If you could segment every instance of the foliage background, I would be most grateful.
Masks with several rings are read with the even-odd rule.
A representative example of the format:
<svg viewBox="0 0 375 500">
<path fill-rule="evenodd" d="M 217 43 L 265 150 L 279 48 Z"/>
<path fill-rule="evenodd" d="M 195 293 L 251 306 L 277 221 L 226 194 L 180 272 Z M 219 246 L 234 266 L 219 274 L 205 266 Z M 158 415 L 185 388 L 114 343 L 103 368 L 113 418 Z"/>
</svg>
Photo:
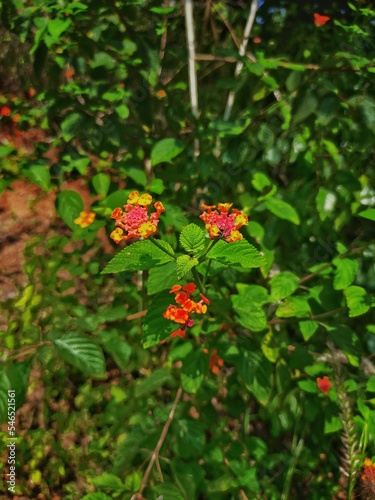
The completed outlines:
<svg viewBox="0 0 375 500">
<path fill-rule="evenodd" d="M 1 3 L 1 108 L 8 107 L 12 114 L 0 117 L 0 150 L 4 248 L 23 241 L 24 272 L 2 303 L 0 410 L 4 421 L 8 388 L 17 390 L 17 494 L 19 498 L 131 498 L 137 492 L 181 382 L 184 392 L 160 454 L 161 473 L 153 469 L 144 493 L 146 499 L 241 498 L 349 498 L 356 483 L 355 494 L 362 494 L 358 477 L 363 456 L 375 456 L 373 394 L 375 390 L 373 297 L 375 285 L 374 247 L 374 132 L 375 128 L 374 71 L 374 12 L 372 3 L 359 0 L 303 3 L 272 0 L 260 2 L 245 58 L 238 55 L 250 3 L 194 1 L 199 113 L 191 112 L 184 7 L 181 2 L 90 0 L 86 2 L 13 0 Z M 124 204 L 129 191 L 151 192 L 167 209 L 160 222 L 160 237 L 177 249 L 179 232 L 190 222 L 198 223 L 201 203 L 232 202 L 250 216 L 250 225 L 242 231 L 246 239 L 264 254 L 262 268 L 251 270 L 235 266 L 211 266 L 207 292 L 215 308 L 207 322 L 194 329 L 191 342 L 178 340 L 144 350 L 141 340 L 142 315 L 153 299 L 176 282 L 174 274 L 161 266 L 141 274 L 127 270 L 115 275 L 99 274 L 117 250 L 109 241 L 111 209 Z M 216 349 L 226 365 L 218 375 L 211 374 L 205 348 Z M 83 208 L 97 213 L 95 223 L 83 230 L 73 222 Z M 327 375 L 337 384 L 326 397 L 318 391 L 315 379 Z M 229 91 L 236 94 L 230 119 L 223 119 Z M 6 268 L 10 252 L 6 254 L 3 285 L 13 280 L 17 268 Z M 314 25 L 315 12 L 332 18 L 323 26 Z M 8 201 L 18 197 L 29 200 L 23 211 Z M 6 425 L 2 440 L 4 473 L 6 460 Z M 236 61 L 245 63 L 239 76 L 233 77 Z"/>
</svg>

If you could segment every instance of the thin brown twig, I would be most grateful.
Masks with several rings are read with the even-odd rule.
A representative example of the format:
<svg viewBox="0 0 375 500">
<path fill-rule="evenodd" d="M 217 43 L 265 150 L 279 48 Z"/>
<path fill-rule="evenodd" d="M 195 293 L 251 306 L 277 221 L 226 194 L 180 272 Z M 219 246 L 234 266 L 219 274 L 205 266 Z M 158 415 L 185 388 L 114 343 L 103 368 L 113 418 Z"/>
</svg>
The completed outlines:
<svg viewBox="0 0 375 500">
<path fill-rule="evenodd" d="M 23 356 L 24 355 L 43 346 L 47 345 L 51 345 L 54 343 L 51 341 L 44 341 L 39 344 L 26 346 L 18 350 L 10 350 L 6 352 L 6 354 L 13 357 L 13 359 L 16 359 Z"/>
<path fill-rule="evenodd" d="M 142 498 L 142 494 L 147 484 L 148 479 L 155 461 L 158 461 L 158 456 L 167 434 L 170 426 L 173 420 L 174 414 L 176 410 L 179 401 L 182 395 L 182 389 L 181 386 L 178 390 L 170 412 L 167 421 L 164 426 L 161 434 L 157 444 L 154 450 L 151 455 L 151 459 L 143 477 L 141 483 L 138 493 L 131 498 Z"/>
<path fill-rule="evenodd" d="M 333 315 L 344 310 L 346 310 L 346 307 L 339 307 L 339 308 L 320 314 L 316 315 L 312 315 L 308 317 L 298 318 L 285 318 L 283 319 L 279 318 L 275 318 L 269 321 L 268 324 L 270 326 L 277 324 L 280 324 L 304 321 L 317 321 Z"/>
</svg>

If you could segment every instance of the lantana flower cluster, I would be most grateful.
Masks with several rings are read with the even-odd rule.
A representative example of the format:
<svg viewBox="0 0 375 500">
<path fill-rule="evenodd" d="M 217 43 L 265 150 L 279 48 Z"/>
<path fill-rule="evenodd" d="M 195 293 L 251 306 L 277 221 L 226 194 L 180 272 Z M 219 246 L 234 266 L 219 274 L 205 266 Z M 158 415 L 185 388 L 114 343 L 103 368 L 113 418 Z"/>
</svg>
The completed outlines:
<svg viewBox="0 0 375 500">
<path fill-rule="evenodd" d="M 365 482 L 375 484 L 375 465 L 370 458 L 366 458 L 364 461 L 363 471 L 364 473 L 361 478 L 363 482 Z"/>
<path fill-rule="evenodd" d="M 239 230 L 243 225 L 248 225 L 248 217 L 240 211 L 236 209 L 232 209 L 230 214 L 229 212 L 233 204 L 231 203 L 218 203 L 216 211 L 216 205 L 209 206 L 203 204 L 202 207 L 205 211 L 200 216 L 204 223 L 210 238 L 212 239 L 221 237 L 222 238 L 229 243 L 241 240 L 243 237 Z"/>
<path fill-rule="evenodd" d="M 116 230 L 112 231 L 110 236 L 117 244 L 124 240 L 135 238 L 147 238 L 155 234 L 161 213 L 166 210 L 160 201 L 154 203 L 155 212 L 148 214 L 148 208 L 152 201 L 152 196 L 149 194 L 140 195 L 137 190 L 130 193 L 126 206 L 124 205 L 124 210 L 117 208 L 112 212 L 111 218 L 115 219 Z"/>
<path fill-rule="evenodd" d="M 207 306 L 211 302 L 202 294 L 200 294 L 200 301 L 195 301 L 191 298 L 191 294 L 196 292 L 196 287 L 194 283 L 189 283 L 183 286 L 179 285 L 174 285 L 170 291 L 170 293 L 175 293 L 175 301 L 177 305 L 169 305 L 163 315 L 167 319 L 181 325 L 180 327 L 171 334 L 171 338 L 178 337 L 185 338 L 186 336 L 185 331 L 186 327 L 191 328 L 195 321 L 189 316 L 192 314 L 205 314 L 207 311 Z"/>
<path fill-rule="evenodd" d="M 87 211 L 81 211 L 79 217 L 74 220 L 74 223 L 82 228 L 86 228 L 91 225 L 94 221 L 96 216 L 95 212 Z"/>
</svg>

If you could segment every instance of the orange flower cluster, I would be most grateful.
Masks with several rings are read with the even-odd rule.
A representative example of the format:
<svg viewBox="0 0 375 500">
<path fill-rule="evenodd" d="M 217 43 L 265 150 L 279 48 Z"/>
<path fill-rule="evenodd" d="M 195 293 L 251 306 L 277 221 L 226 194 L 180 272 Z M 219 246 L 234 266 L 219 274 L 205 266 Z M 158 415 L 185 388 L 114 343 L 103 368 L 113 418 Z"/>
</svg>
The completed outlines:
<svg viewBox="0 0 375 500">
<path fill-rule="evenodd" d="M 248 217 L 240 211 L 234 208 L 229 215 L 229 211 L 233 204 L 231 203 L 218 203 L 217 209 L 220 211 L 214 210 L 217 205 L 209 206 L 202 204 L 202 207 L 205 211 L 200 217 L 204 222 L 209 235 L 211 239 L 218 238 L 222 238 L 229 243 L 241 240 L 243 237 L 239 230 L 243 225 L 248 225 Z"/>
<path fill-rule="evenodd" d="M 330 389 L 332 386 L 332 384 L 327 376 L 325 376 L 322 378 L 319 377 L 315 380 L 317 381 L 318 389 L 326 395 L 328 394 Z"/>
<path fill-rule="evenodd" d="M 172 338 L 177 337 L 185 338 L 186 336 L 185 331 L 186 327 L 192 327 L 195 321 L 190 318 L 190 314 L 194 313 L 199 314 L 205 314 L 207 311 L 207 305 L 211 302 L 202 294 L 200 294 L 201 300 L 197 302 L 191 299 L 191 294 L 196 291 L 196 287 L 194 283 L 189 283 L 183 286 L 177 285 L 173 286 L 169 293 L 175 293 L 175 302 L 179 305 L 169 305 L 165 312 L 163 314 L 164 318 L 168 319 L 183 326 L 174 331 L 171 335 Z"/>
<path fill-rule="evenodd" d="M 217 349 L 214 349 L 211 354 L 209 363 L 210 369 L 215 375 L 219 374 L 221 369 L 224 365 L 224 360 L 218 356 L 218 352 Z"/>
<path fill-rule="evenodd" d="M 79 217 L 74 220 L 74 223 L 78 225 L 82 228 L 85 228 L 89 226 L 94 222 L 96 215 L 94 212 L 86 211 L 82 211 Z"/>
<path fill-rule="evenodd" d="M 116 219 L 116 229 L 112 232 L 110 236 L 117 244 L 124 240 L 143 237 L 147 238 L 156 232 L 160 214 L 166 210 L 160 202 L 154 203 L 155 212 L 148 214 L 148 206 L 152 203 L 152 199 L 151 195 L 147 194 L 140 195 L 137 190 L 130 193 L 126 206 L 124 204 L 124 211 L 120 208 L 116 208 L 112 213 L 111 218 Z M 124 229 L 126 232 L 124 235 Z"/>
<path fill-rule="evenodd" d="M 364 473 L 361 478 L 363 482 L 369 482 L 373 484 L 375 484 L 375 465 L 370 458 L 366 458 L 364 461 L 364 467 L 363 465 Z"/>
</svg>

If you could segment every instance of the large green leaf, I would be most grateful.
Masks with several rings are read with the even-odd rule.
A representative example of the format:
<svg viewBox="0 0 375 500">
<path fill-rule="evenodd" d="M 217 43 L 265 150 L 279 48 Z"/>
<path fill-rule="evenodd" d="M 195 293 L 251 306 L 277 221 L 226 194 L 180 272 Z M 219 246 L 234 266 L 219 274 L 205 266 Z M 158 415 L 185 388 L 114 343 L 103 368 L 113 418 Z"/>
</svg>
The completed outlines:
<svg viewBox="0 0 375 500">
<path fill-rule="evenodd" d="M 172 286 L 176 284 L 178 279 L 177 277 L 176 262 L 172 261 L 156 267 L 151 268 L 149 271 L 149 275 L 147 285 L 148 294 L 151 295 L 155 294 L 163 290 L 172 288 Z"/>
<path fill-rule="evenodd" d="M 86 116 L 84 114 L 77 112 L 73 112 L 65 117 L 61 124 L 61 131 L 63 139 L 68 142 L 76 136 L 80 131 L 84 130 L 85 124 L 87 120 Z"/>
<path fill-rule="evenodd" d="M 190 224 L 185 227 L 182 231 L 180 235 L 180 242 L 185 251 L 192 254 L 196 255 L 202 251 L 205 247 L 206 237 L 204 231 L 195 224 Z"/>
<path fill-rule="evenodd" d="M 168 163 L 183 151 L 184 147 L 183 143 L 179 140 L 172 138 L 166 138 L 156 143 L 153 147 L 151 151 L 151 165 L 155 166 L 161 163 Z"/>
<path fill-rule="evenodd" d="M 243 350 L 240 354 L 237 363 L 238 372 L 243 381 L 248 389 L 262 405 L 266 405 L 271 397 L 273 374 L 273 365 L 261 354 L 253 351 Z"/>
<path fill-rule="evenodd" d="M 101 349 L 93 339 L 85 335 L 78 333 L 68 333 L 53 341 L 59 353 L 63 360 L 70 364 L 89 376 L 96 378 L 101 378 L 105 377 L 105 371 L 106 367 L 103 353 Z"/>
<path fill-rule="evenodd" d="M 157 494 L 159 499 L 168 500 L 185 500 L 185 498 L 180 489 L 175 484 L 171 483 L 164 483 L 154 486 L 154 490 L 155 490 Z"/>
<path fill-rule="evenodd" d="M 288 203 L 282 200 L 275 198 L 269 198 L 264 201 L 265 206 L 268 210 L 279 218 L 287 220 L 299 226 L 300 222 L 299 216 L 295 209 Z"/>
<path fill-rule="evenodd" d="M 26 175 L 32 182 L 47 192 L 50 187 L 51 181 L 51 177 L 49 167 L 43 164 L 36 164 L 27 167 L 27 170 L 24 171 Z"/>
<path fill-rule="evenodd" d="M 165 368 L 159 368 L 154 371 L 150 373 L 147 377 L 141 380 L 137 381 L 134 393 L 137 398 L 153 392 L 164 385 L 164 384 L 172 379 L 171 369 Z"/>
<path fill-rule="evenodd" d="M 277 301 L 285 298 L 291 295 L 298 287 L 299 278 L 294 274 L 288 271 L 284 271 L 274 276 L 270 281 L 271 292 L 271 296 L 272 300 Z"/>
<path fill-rule="evenodd" d="M 109 332 L 103 329 L 99 334 L 99 339 L 105 351 L 109 354 L 120 368 L 125 372 L 128 368 L 128 364 L 132 349 L 130 345 L 119 337 L 115 331 Z"/>
<path fill-rule="evenodd" d="M 68 190 L 64 190 L 58 194 L 57 199 L 57 210 L 59 215 L 68 226 L 72 229 L 78 228 L 74 221 L 78 216 L 79 218 L 80 212 L 84 211 L 85 206 L 82 198 L 76 191 Z"/>
<path fill-rule="evenodd" d="M 345 258 L 341 258 L 337 257 L 332 261 L 336 269 L 333 282 L 334 288 L 337 290 L 341 290 L 347 288 L 353 282 L 357 272 L 358 268 L 358 261 L 356 260 Z"/>
<path fill-rule="evenodd" d="M 350 286 L 344 290 L 344 294 L 346 298 L 347 305 L 349 309 L 349 317 L 355 317 L 364 314 L 368 311 L 370 307 L 369 300 L 366 290 L 364 288 L 357 286 Z"/>
<path fill-rule="evenodd" d="M 257 268 L 264 264 L 264 259 L 257 249 L 244 239 L 236 242 L 230 243 L 223 241 L 218 241 L 214 247 L 208 252 L 207 257 L 218 261 L 229 266 L 237 264 L 246 269 L 251 268 Z"/>
<path fill-rule="evenodd" d="M 196 393 L 200 386 L 202 385 L 204 378 L 208 371 L 209 359 L 207 355 L 200 351 L 193 351 L 186 356 L 183 361 L 183 366 L 181 370 L 181 382 L 183 390 L 189 393 Z"/>
<path fill-rule="evenodd" d="M 277 317 L 285 318 L 294 317 L 301 318 L 310 316 L 310 307 L 308 302 L 308 298 L 300 296 L 295 296 L 297 297 L 292 297 L 288 298 L 281 304 L 279 306 L 276 312 Z"/>
<path fill-rule="evenodd" d="M 358 214 L 359 216 L 370 220 L 375 221 L 375 210 L 374 208 L 370 208 L 363 211 Z"/>
<path fill-rule="evenodd" d="M 266 289 L 258 285 L 238 285 L 239 295 L 232 295 L 231 299 L 234 309 L 239 316 L 239 321 L 242 326 L 256 332 L 261 331 L 267 328 L 267 318 L 262 306 L 270 301 L 268 294 Z"/>
<path fill-rule="evenodd" d="M 118 273 L 124 271 L 146 270 L 158 265 L 175 260 L 172 257 L 157 247 L 149 240 L 145 240 L 134 243 L 128 246 L 119 252 L 108 264 L 101 273 L 103 274 L 112 273 Z M 159 240 L 159 243 L 168 251 L 173 254 L 173 248 L 167 243 Z"/>
<path fill-rule="evenodd" d="M 194 257 L 191 257 L 187 255 L 183 255 L 178 257 L 176 262 L 177 266 L 177 275 L 178 279 L 180 279 L 188 273 L 191 269 L 199 264 L 198 259 Z"/>
<path fill-rule="evenodd" d="M 179 325 L 178 324 L 164 318 L 163 313 L 167 308 L 169 304 L 174 303 L 173 298 L 166 290 L 154 297 L 151 303 L 143 322 L 142 329 L 142 339 L 143 347 L 146 348 L 152 347 L 158 345 L 163 340 L 169 336 L 173 331 L 178 329 Z"/>
<path fill-rule="evenodd" d="M 180 419 L 175 422 L 174 428 L 177 439 L 176 445 L 174 447 L 178 456 L 184 459 L 195 457 L 200 457 L 205 446 L 205 436 L 202 425 L 199 421 L 191 419 Z"/>
</svg>

